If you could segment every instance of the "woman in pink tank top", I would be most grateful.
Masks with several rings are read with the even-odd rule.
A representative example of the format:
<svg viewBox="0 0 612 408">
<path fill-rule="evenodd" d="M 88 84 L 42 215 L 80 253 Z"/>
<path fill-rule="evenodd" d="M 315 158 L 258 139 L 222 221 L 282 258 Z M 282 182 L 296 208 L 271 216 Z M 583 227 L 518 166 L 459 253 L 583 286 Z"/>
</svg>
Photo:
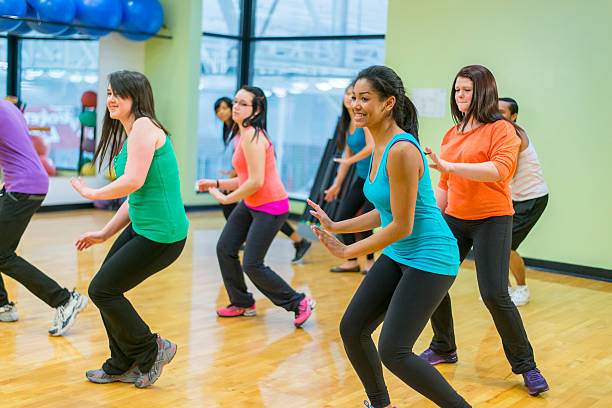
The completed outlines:
<svg viewBox="0 0 612 408">
<path fill-rule="evenodd" d="M 298 293 L 270 268 L 264 264 L 264 258 L 274 237 L 288 218 L 289 205 L 288 196 L 276 168 L 274 148 L 266 132 L 267 101 L 263 91 L 258 87 L 243 86 L 236 94 L 232 110 L 233 127 L 232 138 L 238 138 L 232 161 L 237 177 L 220 180 L 205 179 L 197 181 L 201 191 L 207 190 L 222 204 L 239 203 L 230 215 L 217 243 L 217 257 L 230 303 L 227 307 L 217 309 L 217 314 L 221 317 L 256 316 L 254 296 L 246 290 L 244 272 L 257 288 L 276 305 L 295 313 L 294 325 L 299 328 L 311 314 L 315 302 L 302 293 Z M 238 256 L 239 247 L 244 243 L 245 247 L 242 266 Z M 233 191 L 229 194 L 224 194 L 220 190 Z"/>
</svg>

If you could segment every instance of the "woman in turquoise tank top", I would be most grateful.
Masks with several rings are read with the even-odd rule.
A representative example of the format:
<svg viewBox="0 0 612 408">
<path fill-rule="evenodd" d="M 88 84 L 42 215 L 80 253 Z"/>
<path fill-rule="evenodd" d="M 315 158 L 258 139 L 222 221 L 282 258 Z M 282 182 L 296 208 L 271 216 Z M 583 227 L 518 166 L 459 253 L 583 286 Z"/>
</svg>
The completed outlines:
<svg viewBox="0 0 612 408">
<path fill-rule="evenodd" d="M 392 69 L 382 66 L 372 66 L 360 72 L 354 82 L 352 106 L 357 127 L 369 127 L 375 144 L 364 189 L 365 196 L 373 203 L 375 209 L 356 218 L 338 222 L 331 221 L 318 205 L 310 201 L 312 215 L 319 219 L 323 228 L 313 227 L 314 231 L 324 245 L 332 254 L 341 258 L 352 257 L 383 250 L 356 292 L 340 322 L 340 331 L 347 354 L 367 393 L 371 406 L 378 408 L 390 406 L 390 400 L 382 372 L 382 364 L 407 384 L 441 407 L 471 407 L 448 383 L 435 368 L 412 352 L 412 347 L 435 309 L 446 294 L 455 279 L 460 264 L 457 245 L 436 204 L 424 155 L 418 143 L 418 126 L 416 109 L 405 93 L 402 81 Z M 375 228 L 380 226 L 382 230 L 363 240 L 347 246 L 341 243 L 332 233 L 356 232 Z M 384 321 L 377 351 L 370 334 Z"/>
<path fill-rule="evenodd" d="M 138 72 L 120 71 L 109 74 L 107 105 L 100 142 L 94 156 L 94 161 L 108 157 L 113 162 L 118 179 L 99 189 L 88 188 L 81 179 L 71 179 L 72 186 L 84 197 L 90 199 L 111 199 L 130 196 L 103 230 L 83 234 L 76 242 L 77 249 L 81 250 L 105 241 L 123 229 L 89 287 L 89 296 L 99 309 L 108 335 L 111 357 L 98 369 L 88 371 L 85 376 L 94 383 L 108 383 L 117 381 L 135 384 L 139 388 L 148 387 L 159 378 L 163 366 L 172 360 L 177 349 L 176 345 L 152 332 L 123 294 L 173 263 L 182 251 L 187 237 L 188 223 L 181 197 L 178 164 L 167 131 L 156 118 L 152 90 L 147 78 Z"/>
</svg>

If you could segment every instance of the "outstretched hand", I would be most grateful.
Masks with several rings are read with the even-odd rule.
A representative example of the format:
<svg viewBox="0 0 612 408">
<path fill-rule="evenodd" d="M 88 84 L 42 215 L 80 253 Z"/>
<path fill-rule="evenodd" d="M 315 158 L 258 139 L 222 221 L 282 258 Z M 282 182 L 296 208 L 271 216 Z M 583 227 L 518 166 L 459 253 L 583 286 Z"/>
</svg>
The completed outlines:
<svg viewBox="0 0 612 408">
<path fill-rule="evenodd" d="M 345 253 L 347 246 L 338 240 L 334 235 L 327 231 L 317 226 L 313 225 L 311 227 L 313 231 L 320 241 L 331 254 L 337 257 L 342 259 L 346 259 Z"/>
<path fill-rule="evenodd" d="M 71 177 L 70 181 L 74 189 L 83 197 L 90 200 L 96 200 L 96 190 L 88 187 L 80 176 L 78 179 Z"/>
<path fill-rule="evenodd" d="M 324 229 L 331 232 L 334 232 L 335 222 L 332 221 L 326 213 L 322 210 L 320 206 L 309 199 L 307 199 L 307 204 L 313 208 L 313 210 L 310 210 L 310 214 L 319 220 L 319 222 Z"/>
<path fill-rule="evenodd" d="M 107 239 L 101 231 L 95 232 L 89 232 L 85 233 L 78 238 L 75 244 L 78 251 L 81 251 L 90 247 L 93 245 L 104 242 Z"/>
<path fill-rule="evenodd" d="M 451 172 L 451 163 L 438 157 L 437 154 L 432 151 L 430 147 L 425 147 L 425 152 L 432 161 L 434 163 L 429 163 L 429 167 L 439 171 L 441 173 Z"/>
</svg>

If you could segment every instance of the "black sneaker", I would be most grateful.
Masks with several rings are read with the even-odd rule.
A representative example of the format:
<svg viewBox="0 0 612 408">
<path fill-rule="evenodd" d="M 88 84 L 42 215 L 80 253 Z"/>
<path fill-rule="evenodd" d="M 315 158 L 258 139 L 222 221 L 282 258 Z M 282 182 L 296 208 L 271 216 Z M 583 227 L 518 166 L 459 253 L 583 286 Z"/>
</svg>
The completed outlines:
<svg viewBox="0 0 612 408">
<path fill-rule="evenodd" d="M 296 250 L 295 255 L 291 262 L 293 263 L 297 263 L 301 261 L 304 257 L 310 248 L 311 248 L 312 244 L 311 242 L 303 238 L 302 239 L 302 240 L 298 242 L 293 244 Z"/>
</svg>

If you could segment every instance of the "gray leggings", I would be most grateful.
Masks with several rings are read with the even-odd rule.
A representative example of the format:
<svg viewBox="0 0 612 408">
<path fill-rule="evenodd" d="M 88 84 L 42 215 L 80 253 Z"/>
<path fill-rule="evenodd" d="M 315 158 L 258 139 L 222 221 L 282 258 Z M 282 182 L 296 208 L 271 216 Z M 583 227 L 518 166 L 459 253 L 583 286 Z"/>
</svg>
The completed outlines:
<svg viewBox="0 0 612 408">
<path fill-rule="evenodd" d="M 412 348 L 432 314 L 455 280 L 455 276 L 450 276 L 431 273 L 401 265 L 383 254 L 375 263 L 362 282 L 350 303 L 340 323 L 340 331 L 346 352 L 365 389 L 372 406 L 377 408 L 389 405 L 389 395 L 384 381 L 381 362 L 393 373 L 411 387 L 441 407 L 464 408 L 470 406 L 448 383 L 440 373 L 433 366 L 413 353 Z M 384 321 L 380 336 L 378 352 L 372 340 L 371 333 Z"/>
</svg>

